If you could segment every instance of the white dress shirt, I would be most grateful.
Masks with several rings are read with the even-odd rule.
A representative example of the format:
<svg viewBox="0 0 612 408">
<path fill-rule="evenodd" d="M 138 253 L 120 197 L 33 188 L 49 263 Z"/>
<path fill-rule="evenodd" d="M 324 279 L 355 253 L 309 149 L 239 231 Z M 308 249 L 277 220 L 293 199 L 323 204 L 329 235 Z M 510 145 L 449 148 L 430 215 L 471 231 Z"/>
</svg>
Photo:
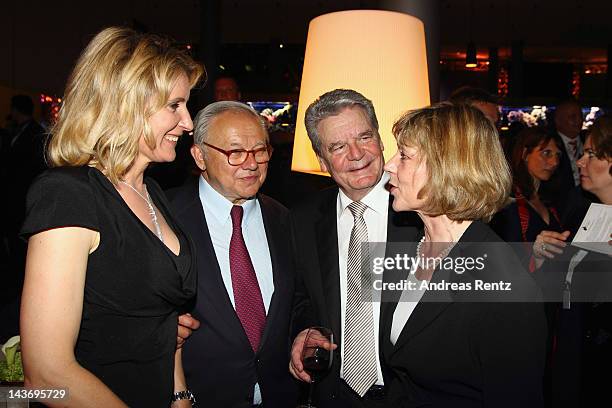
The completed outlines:
<svg viewBox="0 0 612 408">
<path fill-rule="evenodd" d="M 417 279 L 415 274 L 418 264 L 413 263 L 409 274 L 407 278 L 409 282 L 413 283 L 415 290 L 404 290 L 401 295 L 393 315 L 392 324 L 390 335 L 390 341 L 394 346 L 408 320 L 424 294 L 426 290 L 421 286 L 422 282 Z"/>
<path fill-rule="evenodd" d="M 233 204 L 209 185 L 202 175 L 199 180 L 199 196 L 205 215 L 210 235 L 225 287 L 232 304 L 235 309 L 235 303 L 230 269 L 229 252 L 232 233 L 232 222 L 230 214 Z M 270 303 L 274 290 L 274 286 L 271 259 L 260 206 L 258 200 L 253 199 L 243 202 L 242 234 L 253 265 L 261 292 L 266 314 L 268 313 Z M 259 385 L 255 383 L 254 402 L 255 405 L 262 403 Z"/>
<path fill-rule="evenodd" d="M 341 338 L 344 338 L 344 324 L 346 312 L 347 284 L 347 259 L 351 232 L 354 224 L 354 219 L 348 207 L 353 201 L 340 190 L 337 201 L 337 225 L 339 256 L 341 316 Z M 364 213 L 364 219 L 367 226 L 369 243 L 384 243 L 387 239 L 387 231 L 389 196 L 389 192 L 384 188 L 389 178 L 385 172 L 378 184 L 360 201 L 368 207 Z M 376 384 L 383 385 L 383 380 L 379 354 L 379 333 L 380 299 L 374 299 L 372 305 L 377 368 L 378 377 Z M 341 342 L 340 352 L 342 364 L 339 376 L 343 377 L 344 363 L 344 342 Z M 376 249 L 382 253 L 371 254 L 373 257 L 384 256 L 385 245 L 377 245 Z"/>
</svg>

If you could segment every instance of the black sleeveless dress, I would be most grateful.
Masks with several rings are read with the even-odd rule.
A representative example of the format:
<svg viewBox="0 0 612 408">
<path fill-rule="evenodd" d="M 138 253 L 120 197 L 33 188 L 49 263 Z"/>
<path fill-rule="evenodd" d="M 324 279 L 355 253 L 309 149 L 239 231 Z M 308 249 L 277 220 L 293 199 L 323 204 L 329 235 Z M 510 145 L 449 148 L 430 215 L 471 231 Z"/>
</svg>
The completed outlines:
<svg viewBox="0 0 612 408">
<path fill-rule="evenodd" d="M 192 255 L 193 251 L 190 242 L 169 213 L 167 201 L 159 186 L 151 179 L 145 180 L 151 198 L 179 239 L 180 251 L 178 257 L 142 223 L 123 200 L 112 184 L 99 170 L 89 167 L 66 167 L 47 170 L 31 186 L 27 201 L 27 215 L 21 233 L 24 238 L 45 230 L 71 226 L 86 228 L 100 232 L 100 245 L 88 258 L 81 325 L 75 349 L 76 360 L 95 375 L 131 407 L 168 407 L 173 390 L 173 374 L 178 312 L 196 295 L 197 275 Z"/>
</svg>

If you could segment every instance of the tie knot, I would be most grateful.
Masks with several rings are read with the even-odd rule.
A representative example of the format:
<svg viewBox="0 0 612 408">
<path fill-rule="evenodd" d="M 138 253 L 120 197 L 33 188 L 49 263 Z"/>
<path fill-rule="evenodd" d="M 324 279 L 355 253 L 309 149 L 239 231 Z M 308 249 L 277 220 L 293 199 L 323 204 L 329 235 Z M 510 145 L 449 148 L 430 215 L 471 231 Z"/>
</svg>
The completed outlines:
<svg viewBox="0 0 612 408">
<path fill-rule="evenodd" d="M 568 144 L 574 147 L 577 146 L 577 141 L 574 139 L 573 139 L 569 141 Z"/>
<path fill-rule="evenodd" d="M 368 207 L 366 205 L 359 201 L 353 201 L 348 207 L 352 214 L 354 218 L 354 219 L 361 218 Z"/>
<path fill-rule="evenodd" d="M 241 228 L 241 226 L 243 215 L 243 207 L 234 205 L 232 208 L 230 214 L 232 220 L 233 228 Z"/>
</svg>

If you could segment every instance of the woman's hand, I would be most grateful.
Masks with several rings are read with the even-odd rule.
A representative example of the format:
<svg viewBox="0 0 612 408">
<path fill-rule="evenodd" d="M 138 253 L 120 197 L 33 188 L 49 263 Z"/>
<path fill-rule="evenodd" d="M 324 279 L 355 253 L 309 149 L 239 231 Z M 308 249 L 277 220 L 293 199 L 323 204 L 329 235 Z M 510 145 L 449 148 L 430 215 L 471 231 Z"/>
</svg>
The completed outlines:
<svg viewBox="0 0 612 408">
<path fill-rule="evenodd" d="M 533 245 L 533 253 L 536 260 L 536 267 L 539 268 L 546 258 L 553 259 L 558 255 L 562 254 L 565 247 L 567 246 L 566 241 L 570 234 L 570 231 L 565 231 L 561 233 L 547 230 L 543 230 L 537 237 Z"/>
</svg>

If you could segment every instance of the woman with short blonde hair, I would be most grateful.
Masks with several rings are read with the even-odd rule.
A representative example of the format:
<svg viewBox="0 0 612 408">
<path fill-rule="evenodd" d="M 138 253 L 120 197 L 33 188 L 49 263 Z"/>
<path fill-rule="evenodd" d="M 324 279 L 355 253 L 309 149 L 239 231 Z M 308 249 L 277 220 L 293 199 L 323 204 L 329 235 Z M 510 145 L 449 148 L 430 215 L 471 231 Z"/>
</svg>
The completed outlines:
<svg viewBox="0 0 612 408">
<path fill-rule="evenodd" d="M 194 398 L 187 388 L 182 366 L 180 350 L 176 351 L 177 316 L 195 296 L 196 278 L 189 241 L 171 215 L 164 194 L 155 182 L 143 176 L 150 162 L 174 161 L 176 143 L 184 133 L 192 131 L 193 125 L 187 106 L 190 90 L 203 74 L 203 68 L 188 55 L 161 37 L 113 27 L 103 30 L 95 36 L 82 53 L 68 81 L 63 104 L 48 147 L 48 158 L 52 168 L 41 175 L 30 188 L 27 201 L 27 217 L 20 234 L 29 241 L 21 311 L 22 350 L 26 385 L 35 388 L 66 388 L 70 397 L 61 406 L 88 407 L 119 407 L 130 406 L 167 407 L 176 399 L 176 406 L 190 406 Z"/>
<path fill-rule="evenodd" d="M 419 192 L 419 196 L 427 198 L 422 209 L 433 217 L 444 214 L 454 221 L 483 219 L 487 221 L 507 202 L 511 186 L 511 175 L 503 155 L 495 126 L 488 121 L 478 120 L 480 115 L 478 110 L 469 108 L 465 105 L 455 106 L 448 104 L 441 104 L 436 106 L 405 113 L 392 127 L 398 146 L 418 146 L 422 157 L 427 157 L 428 180 Z"/>
<path fill-rule="evenodd" d="M 515 301 L 536 302 L 539 291 L 511 249 L 484 223 L 507 201 L 511 186 L 511 177 L 495 128 L 481 112 L 467 105 L 439 104 L 405 113 L 393 126 L 399 152 L 384 166 L 390 176 L 389 185 L 395 211 L 415 211 L 423 221 L 424 230 L 418 243 L 404 243 L 406 259 L 414 259 L 397 303 L 381 308 L 382 354 L 388 374 L 385 378 L 387 406 L 470 407 L 533 407 L 542 405 L 541 381 L 544 367 L 546 327 L 541 305 Z"/>
</svg>

